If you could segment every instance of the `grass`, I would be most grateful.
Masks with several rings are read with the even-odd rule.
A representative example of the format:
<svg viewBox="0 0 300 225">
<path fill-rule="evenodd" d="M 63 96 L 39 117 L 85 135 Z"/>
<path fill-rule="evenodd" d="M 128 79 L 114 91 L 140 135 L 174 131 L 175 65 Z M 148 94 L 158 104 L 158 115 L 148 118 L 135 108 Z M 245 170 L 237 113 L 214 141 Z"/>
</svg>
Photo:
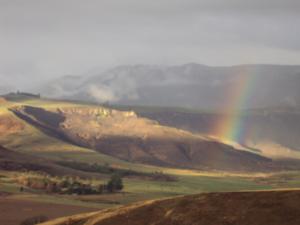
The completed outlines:
<svg viewBox="0 0 300 225">
<path fill-rule="evenodd" d="M 0 144 L 6 147 L 14 150 L 27 152 L 31 152 L 35 154 L 39 152 L 53 152 L 51 151 L 60 152 L 90 152 L 91 150 L 83 148 L 67 143 L 55 138 L 53 138 L 45 134 L 33 126 L 23 121 L 14 115 L 8 108 L 13 107 L 19 105 L 19 103 L 8 103 L 0 107 L 0 116 L 4 114 L 8 115 L 23 124 L 24 124 L 24 129 L 14 133 L 0 136 Z M 66 104 L 54 102 L 44 103 L 43 104 L 50 108 L 52 107 L 65 106 L 70 106 Z M 42 104 L 43 101 L 31 100 L 33 101 L 27 101 L 23 103 L 29 104 L 31 102 L 32 105 Z"/>
<path fill-rule="evenodd" d="M 159 112 L 175 112 L 186 113 L 195 114 L 202 113 L 217 114 L 218 112 L 214 110 L 206 110 L 194 108 L 174 107 L 158 106 L 144 105 L 146 106 L 136 105 L 110 105 L 109 107 L 119 110 L 121 110 L 125 111 L 132 110 L 141 113 L 154 112 L 158 113 Z"/>
<path fill-rule="evenodd" d="M 0 191 L 15 194 L 16 198 L 28 199 L 34 201 L 81 206 L 100 208 L 105 208 L 117 206 L 119 204 L 125 204 L 152 199 L 157 199 L 181 195 L 185 195 L 206 192 L 236 191 L 249 190 L 265 190 L 274 188 L 269 184 L 262 184 L 258 183 L 253 179 L 240 177 L 214 176 L 205 176 L 201 175 L 197 176 L 193 175 L 182 175 L 178 176 L 178 180 L 173 182 L 156 181 L 124 178 L 124 188 L 123 193 L 85 196 L 67 195 L 50 195 L 38 190 L 34 190 L 27 188 L 23 194 L 19 192 L 20 185 L 13 182 L 16 176 L 23 176 L 23 173 L 13 173 L 1 172 L 5 177 L 0 178 Z M 101 180 L 102 183 L 107 181 L 105 180 Z M 95 182 L 100 182 L 96 180 Z"/>
<path fill-rule="evenodd" d="M 271 185 L 254 183 L 254 181 L 246 178 L 236 177 L 221 177 L 193 176 L 179 176 L 178 181 L 172 182 L 146 181 L 134 180 L 125 180 L 125 191 L 136 193 L 147 194 L 156 194 L 160 197 L 162 196 L 167 197 L 171 195 L 185 195 L 197 193 L 208 192 L 238 191 L 247 190 L 254 190 L 271 189 L 272 187 Z"/>
<path fill-rule="evenodd" d="M 0 178 L 0 191 L 10 192 L 21 198 L 30 199 L 34 201 L 39 201 L 50 202 L 60 204 L 65 204 L 85 206 L 101 208 L 114 206 L 111 202 L 117 202 L 121 204 L 125 204 L 141 200 L 154 199 L 205 192 L 235 191 L 250 190 L 267 190 L 275 188 L 293 188 L 300 187 L 300 173 L 286 173 L 270 175 L 260 174 L 238 174 L 189 170 L 183 169 L 165 168 L 132 163 L 117 159 L 94 151 L 89 149 L 73 145 L 48 136 L 29 124 L 25 124 L 25 129 L 19 132 L 13 134 L 0 137 L 0 144 L 17 151 L 21 151 L 59 161 L 64 160 L 72 160 L 80 162 L 90 163 L 109 164 L 110 166 L 142 172 L 150 173 L 155 172 L 162 172 L 168 174 L 175 175 L 179 180 L 172 182 L 153 181 L 142 179 L 124 179 L 125 188 L 123 194 L 104 195 L 94 196 L 65 196 L 49 195 L 39 192 L 28 192 L 20 196 L 19 189 L 19 185 L 14 184 L 7 178 Z M 87 104 L 78 104 L 74 102 L 67 102 L 39 99 L 28 99 L 17 102 L 0 104 L 0 114 L 8 114 L 18 120 L 7 108 L 20 104 L 41 107 L 49 110 L 64 107 L 96 107 L 98 106 Z M 5 172 L 3 175 L 13 175 Z"/>
</svg>

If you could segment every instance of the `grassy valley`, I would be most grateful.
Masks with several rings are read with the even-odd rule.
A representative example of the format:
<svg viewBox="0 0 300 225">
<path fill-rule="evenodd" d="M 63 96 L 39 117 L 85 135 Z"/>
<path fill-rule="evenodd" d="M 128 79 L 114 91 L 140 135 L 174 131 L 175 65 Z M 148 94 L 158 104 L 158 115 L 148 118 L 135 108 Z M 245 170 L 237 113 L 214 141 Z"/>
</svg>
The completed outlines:
<svg viewBox="0 0 300 225">
<path fill-rule="evenodd" d="M 92 104 L 51 100 L 35 98 L 18 99 L 2 100 L 0 119 L 0 146 L 0 168 L 1 172 L 0 185 L 1 201 L 5 204 L 20 204 L 23 208 L 48 207 L 63 207 L 66 211 L 65 215 L 77 212 L 84 212 L 107 208 L 112 208 L 137 202 L 193 194 L 211 192 L 251 191 L 296 188 L 300 187 L 298 180 L 300 174 L 295 168 L 273 165 L 267 171 L 255 170 L 246 170 L 240 167 L 227 170 L 215 168 L 192 168 L 162 163 L 157 164 L 150 161 L 142 161 L 113 154 L 107 151 L 114 151 L 116 146 L 112 145 L 104 146 L 91 144 L 94 133 L 88 133 L 87 139 L 81 131 L 87 132 L 91 127 L 96 130 L 101 128 L 99 140 L 110 135 L 118 136 L 122 133 L 131 137 L 141 138 L 146 135 L 153 137 L 157 135 L 164 137 L 172 136 L 172 143 L 177 139 L 189 144 L 192 139 L 204 143 L 213 143 L 210 138 L 174 128 L 163 126 L 152 120 L 141 118 L 131 111 L 122 112 L 105 108 Z M 122 191 L 84 194 L 72 194 L 60 192 L 50 192 L 43 188 L 36 188 L 37 185 L 27 185 L 18 180 L 43 181 L 48 187 L 65 179 L 77 180 L 80 184 L 97 187 L 101 184 L 106 184 L 114 174 L 119 174 L 122 178 L 124 187 Z M 216 143 L 217 151 L 231 151 L 242 160 L 249 157 L 248 153 L 244 154 L 242 150 L 238 150 L 221 143 Z M 63 115 L 64 119 L 54 126 L 56 121 L 43 119 L 43 113 L 37 114 L 35 110 Z M 134 148 L 133 141 L 121 142 L 117 152 Z M 53 209 L 51 214 L 41 210 L 39 214 L 43 214 L 50 218 L 63 216 Z M 21 214 L 19 221 L 38 214 Z M 252 163 L 252 157 L 259 161 L 261 157 L 251 153 L 248 163 Z M 15 113 L 16 108 L 20 112 L 25 113 L 28 118 L 24 119 Z M 272 161 L 262 157 L 261 165 L 267 165 Z M 77 140 L 74 138 L 76 132 L 85 138 Z M 144 142 L 143 152 L 151 142 Z M 155 144 L 157 148 L 163 149 L 166 145 L 159 145 Z M 6 225 L 15 224 L 16 220 L 12 220 Z M 178 150 L 173 147 L 169 148 L 170 152 Z M 17 209 L 12 209 L 11 214 L 15 214 Z M 200 153 L 205 155 L 205 150 Z M 77 123 L 77 127 L 71 123 Z"/>
</svg>

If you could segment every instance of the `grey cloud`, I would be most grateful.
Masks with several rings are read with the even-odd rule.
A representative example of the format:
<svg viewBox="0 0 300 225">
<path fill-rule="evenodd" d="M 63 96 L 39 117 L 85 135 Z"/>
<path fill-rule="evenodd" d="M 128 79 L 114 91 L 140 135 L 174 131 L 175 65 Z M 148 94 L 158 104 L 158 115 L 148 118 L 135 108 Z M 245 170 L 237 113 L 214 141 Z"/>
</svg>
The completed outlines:
<svg viewBox="0 0 300 225">
<path fill-rule="evenodd" d="M 265 63 L 300 64 L 300 43 L 298 39 L 300 32 L 300 0 L 254 0 L 250 1 L 232 0 L 223 1 L 217 0 L 170 0 L 154 1 L 132 0 L 25 0 L 0 0 L 0 73 L 17 80 L 18 85 L 30 86 L 29 77 L 35 80 L 42 80 L 67 74 L 84 74 L 95 67 L 106 68 L 121 64 L 181 64 L 189 62 L 195 62 L 213 65 L 225 65 L 245 63 Z"/>
<path fill-rule="evenodd" d="M 88 87 L 87 93 L 95 100 L 99 102 L 105 102 L 109 101 L 110 102 L 114 102 L 119 100 L 119 98 L 110 88 L 103 86 L 98 86 L 92 85 Z"/>
</svg>

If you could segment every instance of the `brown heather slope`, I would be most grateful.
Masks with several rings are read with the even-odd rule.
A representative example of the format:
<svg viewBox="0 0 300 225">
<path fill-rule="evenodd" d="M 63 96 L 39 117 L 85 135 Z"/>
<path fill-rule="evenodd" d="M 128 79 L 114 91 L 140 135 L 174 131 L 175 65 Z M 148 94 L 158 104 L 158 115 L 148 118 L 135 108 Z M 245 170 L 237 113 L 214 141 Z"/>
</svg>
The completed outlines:
<svg viewBox="0 0 300 225">
<path fill-rule="evenodd" d="M 135 204 L 114 209 L 103 210 L 97 213 L 85 214 L 69 217 L 59 219 L 42 224 L 45 225 L 138 225 L 300 225 L 300 191 L 264 191 L 262 192 L 246 192 L 224 193 L 215 193 L 201 194 L 148 202 Z"/>
<path fill-rule="evenodd" d="M 232 147 L 198 135 L 193 135 L 192 133 L 174 128 L 159 125 L 156 121 L 138 117 L 134 112 L 125 112 L 99 107 L 76 107 L 60 108 L 50 111 L 36 107 L 22 106 L 11 110 L 19 117 L 37 127 L 49 135 L 52 135 L 79 145 L 94 149 L 102 153 L 128 161 L 162 166 L 199 169 L 212 170 L 243 171 L 260 171 L 271 170 L 276 167 L 271 160 L 249 152 L 237 150 Z"/>
<path fill-rule="evenodd" d="M 7 135 L 15 133 L 20 131 L 24 129 L 24 125 L 19 121 L 11 115 L 1 115 L 0 118 L 0 136 L 5 135 Z"/>
<path fill-rule="evenodd" d="M 54 219 L 63 216 L 72 215 L 74 214 L 95 211 L 95 208 L 90 208 L 78 206 L 74 206 L 61 204 L 56 204 L 44 202 L 33 201 L 20 198 L 7 196 L 8 197 L 0 197 L 0 225 L 20 225 L 22 221 L 35 217 L 43 215 L 50 219 Z"/>
</svg>

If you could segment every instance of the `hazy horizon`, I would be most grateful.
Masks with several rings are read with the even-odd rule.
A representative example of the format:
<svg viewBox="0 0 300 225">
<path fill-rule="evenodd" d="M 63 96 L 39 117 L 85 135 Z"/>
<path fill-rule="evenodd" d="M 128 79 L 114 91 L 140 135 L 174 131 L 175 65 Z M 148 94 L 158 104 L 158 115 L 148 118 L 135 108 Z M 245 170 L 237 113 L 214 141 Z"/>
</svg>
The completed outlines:
<svg viewBox="0 0 300 225">
<path fill-rule="evenodd" d="M 217 1 L 199 0 L 166 0 L 158 3 L 149 1 L 127 0 L 122 1 L 110 0 L 95 1 L 63 0 L 47 0 L 43 1 L 29 0 L 25 2 L 16 0 L 0 0 L 0 77 L 2 86 L 7 84 L 26 87 L 38 82 L 43 82 L 47 80 L 65 75 L 83 75 L 105 70 L 120 65 L 148 64 L 153 65 L 177 65 L 194 62 L 211 66 L 225 66 L 241 64 L 273 64 L 300 65 L 299 29 L 300 21 L 300 2 L 293 0 L 283 1 L 271 0 L 244 2 L 232 0 L 221 3 Z"/>
</svg>

